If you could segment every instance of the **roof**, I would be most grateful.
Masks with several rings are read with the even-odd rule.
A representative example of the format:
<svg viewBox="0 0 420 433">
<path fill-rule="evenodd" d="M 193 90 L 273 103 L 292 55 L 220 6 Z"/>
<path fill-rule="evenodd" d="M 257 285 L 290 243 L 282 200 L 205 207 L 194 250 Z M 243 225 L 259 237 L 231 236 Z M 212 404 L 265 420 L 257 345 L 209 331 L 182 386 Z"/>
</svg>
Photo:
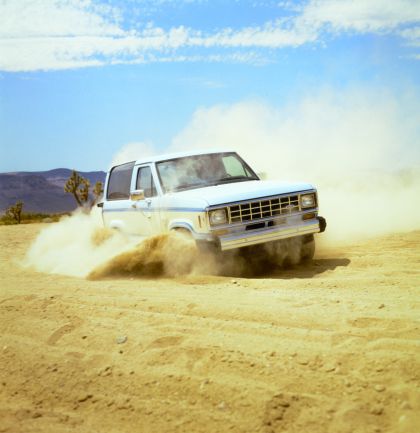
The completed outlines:
<svg viewBox="0 0 420 433">
<path fill-rule="evenodd" d="M 206 149 L 178 152 L 171 153 L 158 155 L 149 156 L 139 159 L 135 161 L 135 165 L 145 164 L 149 163 L 153 163 L 166 160 L 191 156 L 216 153 L 235 152 L 234 150 L 230 149 L 222 149 Z M 117 165 L 122 165 L 121 163 Z"/>
</svg>

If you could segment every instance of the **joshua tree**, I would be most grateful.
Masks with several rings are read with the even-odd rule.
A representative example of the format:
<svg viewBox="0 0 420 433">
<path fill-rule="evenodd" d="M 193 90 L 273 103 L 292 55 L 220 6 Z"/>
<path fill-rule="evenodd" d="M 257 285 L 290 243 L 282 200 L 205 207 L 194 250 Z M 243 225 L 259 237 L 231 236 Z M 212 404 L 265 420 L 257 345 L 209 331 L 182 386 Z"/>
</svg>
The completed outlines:
<svg viewBox="0 0 420 433">
<path fill-rule="evenodd" d="M 73 194 L 78 206 L 82 206 L 88 201 L 90 184 L 89 180 L 84 178 L 77 173 L 77 171 L 73 170 L 72 174 L 66 183 L 64 187 L 64 191 Z"/>
<path fill-rule="evenodd" d="M 94 202 L 98 201 L 98 200 L 101 196 L 103 192 L 103 184 L 101 181 L 97 181 L 94 186 L 93 188 Z"/>
<path fill-rule="evenodd" d="M 23 207 L 23 203 L 22 201 L 18 201 L 14 206 L 10 206 L 6 211 L 6 216 L 14 220 L 19 224 L 21 223 L 21 216 Z"/>
</svg>

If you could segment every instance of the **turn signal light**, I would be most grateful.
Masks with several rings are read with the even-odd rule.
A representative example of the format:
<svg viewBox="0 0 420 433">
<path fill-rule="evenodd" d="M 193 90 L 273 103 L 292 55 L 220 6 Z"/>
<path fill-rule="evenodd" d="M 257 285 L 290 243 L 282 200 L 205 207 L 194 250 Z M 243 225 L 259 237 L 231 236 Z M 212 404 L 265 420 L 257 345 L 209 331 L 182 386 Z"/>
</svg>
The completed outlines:
<svg viewBox="0 0 420 433">
<path fill-rule="evenodd" d="M 304 220 L 307 220 L 315 218 L 316 214 L 315 216 L 315 213 L 311 212 L 312 213 L 307 213 L 302 216 L 303 221 Z"/>
<path fill-rule="evenodd" d="M 214 230 L 213 233 L 217 236 L 222 236 L 229 233 L 229 230 L 225 230 L 222 229 L 218 230 Z"/>
</svg>

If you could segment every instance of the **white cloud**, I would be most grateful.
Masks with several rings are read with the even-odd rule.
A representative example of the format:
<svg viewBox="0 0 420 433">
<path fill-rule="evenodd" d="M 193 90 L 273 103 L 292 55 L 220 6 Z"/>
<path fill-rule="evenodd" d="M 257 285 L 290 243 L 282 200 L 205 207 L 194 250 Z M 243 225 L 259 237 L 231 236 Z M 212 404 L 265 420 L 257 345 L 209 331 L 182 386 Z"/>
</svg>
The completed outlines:
<svg viewBox="0 0 420 433">
<path fill-rule="evenodd" d="M 0 4 L 0 38 L 9 38 L 49 37 L 78 36 L 120 36 L 124 33 L 117 25 L 118 11 L 110 7 L 94 5 L 90 0 L 43 0 L 39 1 L 23 0 L 3 0 Z"/>
<path fill-rule="evenodd" d="M 342 33 L 359 34 L 373 33 L 382 35 L 392 33 L 406 39 L 410 46 L 420 46 L 420 34 L 417 26 L 420 21 L 420 0 L 393 0 L 389 1 L 379 0 L 310 0 L 306 5 L 302 7 L 300 15 L 294 21 L 304 27 L 312 28 L 319 40 L 321 34 L 341 35 Z M 419 58 L 415 54 L 412 58 Z"/>
<path fill-rule="evenodd" d="M 203 55 L 176 53 L 180 48 L 235 48 L 297 46 L 315 39 L 314 35 L 300 30 L 283 28 L 283 23 L 279 21 L 237 31 L 228 29 L 208 35 L 196 30 L 186 28 L 182 26 L 165 29 L 150 25 L 141 30 L 133 31 L 125 30 L 118 25 L 118 11 L 111 8 L 98 7 L 88 0 L 47 0 L 40 2 L 25 0 L 18 2 L 7 0 L 0 4 L 0 69 L 6 71 L 21 71 L 63 69 L 119 63 L 137 63 L 155 61 L 191 61 L 198 60 L 264 63 L 263 59 L 251 52 L 234 53 L 218 52 L 210 52 Z"/>
<path fill-rule="evenodd" d="M 389 1 L 379 0 L 311 0 L 304 8 L 300 19 L 308 24 L 316 27 L 320 27 L 325 25 L 330 26 L 333 31 L 377 32 L 385 32 L 390 31 L 404 24 L 414 23 L 420 21 L 420 2 L 417 0 L 393 0 Z"/>
<path fill-rule="evenodd" d="M 388 3 L 378 0 L 312 0 L 293 9 L 294 15 L 255 26 L 238 29 L 227 28 L 208 33 L 182 26 L 165 29 L 152 25 L 147 25 L 141 30 L 125 29 L 121 24 L 122 20 L 119 9 L 104 5 L 99 5 L 90 0 L 1 0 L 0 5 L 0 71 L 26 71 L 63 69 L 121 63 L 138 63 L 162 61 L 232 61 L 262 64 L 266 62 L 262 49 L 276 49 L 286 47 L 295 47 L 319 41 L 322 33 L 328 31 L 334 34 L 342 31 L 365 32 L 387 32 L 394 31 L 415 46 L 419 41 L 418 32 L 411 28 L 400 28 L 400 26 L 420 21 L 420 2 L 412 0 L 394 0 Z M 259 49 L 259 53 L 250 53 L 248 49 Z"/>
<path fill-rule="evenodd" d="M 418 47 L 420 47 L 420 27 L 415 27 L 407 29 L 401 31 L 399 35 L 406 39 L 408 45 Z"/>
<path fill-rule="evenodd" d="M 400 33 L 402 36 L 408 39 L 413 40 L 420 39 L 420 26 L 416 27 L 415 27 L 408 29 L 402 30 Z"/>
<path fill-rule="evenodd" d="M 245 52 L 234 52 L 219 54 L 195 55 L 173 55 L 166 57 L 161 55 L 159 56 L 150 56 L 147 61 L 160 62 L 160 63 L 171 62 L 195 62 L 222 63 L 248 64 L 258 66 L 266 65 L 270 62 L 268 59 L 253 51 L 247 51 Z M 134 61 L 138 63 L 140 61 Z"/>
<path fill-rule="evenodd" d="M 250 27 L 238 30 L 226 29 L 209 36 L 203 37 L 201 36 L 192 38 L 192 43 L 197 45 L 210 47 L 214 46 L 229 47 L 266 47 L 270 48 L 293 47 L 299 46 L 309 42 L 314 42 L 317 38 L 316 33 L 311 29 L 307 27 L 293 25 L 289 22 L 284 20 L 278 20 L 274 22 L 269 22 L 262 26 Z"/>
</svg>

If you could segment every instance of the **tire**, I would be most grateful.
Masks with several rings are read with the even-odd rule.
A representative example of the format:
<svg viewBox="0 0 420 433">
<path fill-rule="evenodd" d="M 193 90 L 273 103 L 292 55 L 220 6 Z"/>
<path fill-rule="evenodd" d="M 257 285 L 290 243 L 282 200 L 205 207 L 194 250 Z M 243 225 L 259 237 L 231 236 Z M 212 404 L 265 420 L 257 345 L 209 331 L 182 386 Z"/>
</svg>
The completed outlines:
<svg viewBox="0 0 420 433">
<path fill-rule="evenodd" d="M 210 242 L 204 241 L 195 241 L 196 243 L 197 248 L 200 253 L 217 255 L 219 251 L 216 244 Z M 193 241 L 194 239 L 193 235 L 192 234 L 188 229 L 181 227 L 173 229 L 173 230 L 178 233 L 182 235 L 187 239 Z"/>
<path fill-rule="evenodd" d="M 288 268 L 299 263 L 300 262 L 301 246 L 301 241 L 299 237 L 293 238 L 275 241 L 263 245 L 263 251 L 265 251 L 265 259 L 266 263 L 275 266 L 279 266 L 284 268 Z"/>
<path fill-rule="evenodd" d="M 306 263 L 312 260 L 314 256 L 315 252 L 315 240 L 312 234 L 311 236 L 305 237 L 307 236 L 303 237 L 300 255 L 300 262 L 302 263 Z"/>
<path fill-rule="evenodd" d="M 221 254 L 220 248 L 214 243 L 206 241 L 196 241 L 197 248 L 200 253 L 205 254 L 209 254 L 215 256 L 220 256 Z"/>
<path fill-rule="evenodd" d="M 180 234 L 186 237 L 186 238 L 193 239 L 192 233 L 187 229 L 183 227 L 178 227 L 173 229 L 176 233 Z"/>
</svg>

